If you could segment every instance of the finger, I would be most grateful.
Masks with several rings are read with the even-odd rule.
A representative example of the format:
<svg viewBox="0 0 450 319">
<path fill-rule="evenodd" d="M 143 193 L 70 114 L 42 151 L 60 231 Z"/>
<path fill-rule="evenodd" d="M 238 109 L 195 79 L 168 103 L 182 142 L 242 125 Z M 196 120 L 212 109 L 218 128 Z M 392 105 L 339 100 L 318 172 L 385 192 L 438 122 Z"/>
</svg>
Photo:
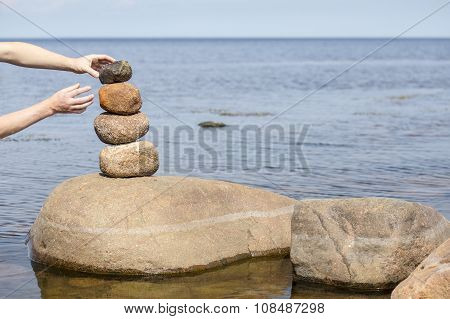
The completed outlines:
<svg viewBox="0 0 450 319">
<path fill-rule="evenodd" d="M 84 86 L 86 87 L 78 88 L 70 92 L 70 97 L 74 97 L 80 94 L 85 93 L 91 90 L 91 87 L 89 86 Z"/>
<path fill-rule="evenodd" d="M 107 55 L 96 55 L 95 58 L 96 58 L 100 61 L 106 61 L 111 63 L 115 62 L 115 59 Z"/>
<path fill-rule="evenodd" d="M 71 112 L 80 111 L 80 110 L 84 111 L 86 108 L 92 104 L 93 104 L 93 100 L 90 101 L 79 105 L 75 105 L 70 108 Z"/>
<path fill-rule="evenodd" d="M 71 103 L 72 107 L 78 106 L 82 105 L 87 102 L 92 102 L 94 98 L 94 95 L 92 94 L 84 97 L 76 98 L 72 99 Z"/>
<path fill-rule="evenodd" d="M 86 108 L 83 108 L 83 109 L 71 111 L 70 113 L 75 114 L 80 114 L 86 111 Z"/>
<path fill-rule="evenodd" d="M 76 89 L 80 87 L 80 84 L 78 83 L 76 84 L 75 84 L 69 87 L 63 89 L 60 91 L 67 92 L 68 92 Z"/>
<path fill-rule="evenodd" d="M 86 73 L 90 74 L 92 77 L 97 78 L 99 77 L 99 72 L 98 72 L 92 68 L 88 68 L 86 71 Z"/>
</svg>

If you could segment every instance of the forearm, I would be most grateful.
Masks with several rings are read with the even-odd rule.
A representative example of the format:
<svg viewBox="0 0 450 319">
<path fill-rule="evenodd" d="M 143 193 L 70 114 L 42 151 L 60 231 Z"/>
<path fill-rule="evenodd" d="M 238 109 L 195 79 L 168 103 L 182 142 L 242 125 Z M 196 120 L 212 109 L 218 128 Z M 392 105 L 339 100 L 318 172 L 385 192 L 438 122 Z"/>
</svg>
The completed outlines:
<svg viewBox="0 0 450 319">
<path fill-rule="evenodd" d="M 48 100 L 46 100 L 32 106 L 16 112 L 0 116 L 0 139 L 8 136 L 18 132 L 41 120 L 55 114 L 51 107 Z"/>
<path fill-rule="evenodd" d="M 19 66 L 32 68 L 49 69 L 67 71 L 74 71 L 74 59 L 55 53 L 31 44 L 20 42 L 5 42 L 0 44 L 0 62 L 5 62 Z"/>
</svg>

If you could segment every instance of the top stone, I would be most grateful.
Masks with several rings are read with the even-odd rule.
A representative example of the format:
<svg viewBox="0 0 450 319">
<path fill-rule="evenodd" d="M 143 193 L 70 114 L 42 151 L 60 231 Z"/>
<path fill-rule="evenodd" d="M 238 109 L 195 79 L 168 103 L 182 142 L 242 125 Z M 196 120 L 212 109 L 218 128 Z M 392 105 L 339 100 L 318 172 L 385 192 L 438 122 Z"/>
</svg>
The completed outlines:
<svg viewBox="0 0 450 319">
<path fill-rule="evenodd" d="M 122 61 L 117 61 L 108 65 L 106 65 L 100 70 L 99 74 L 99 78 L 102 84 L 109 84 L 116 83 L 125 82 L 131 79 L 132 75 L 132 71 L 131 67 L 127 61 L 120 60 Z"/>
</svg>

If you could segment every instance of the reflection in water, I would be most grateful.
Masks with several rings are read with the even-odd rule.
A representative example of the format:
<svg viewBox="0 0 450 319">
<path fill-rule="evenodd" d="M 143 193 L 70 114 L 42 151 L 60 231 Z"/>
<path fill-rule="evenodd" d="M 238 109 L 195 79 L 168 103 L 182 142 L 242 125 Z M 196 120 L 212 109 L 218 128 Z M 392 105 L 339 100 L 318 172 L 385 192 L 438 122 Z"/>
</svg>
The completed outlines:
<svg viewBox="0 0 450 319">
<path fill-rule="evenodd" d="M 93 276 L 86 274 L 54 270 L 39 273 L 41 266 L 33 264 L 42 298 L 142 298 L 153 299 L 176 298 L 289 298 L 292 284 L 292 267 L 288 258 L 252 259 L 245 262 L 236 263 L 220 269 L 208 271 L 194 275 L 160 278 Z"/>
<path fill-rule="evenodd" d="M 289 258 L 256 258 L 232 264 L 223 268 L 203 272 L 198 274 L 160 278 L 104 276 L 98 276 L 55 269 L 43 271 L 44 267 L 34 263 L 32 265 L 36 275 L 42 298 L 123 298 L 160 299 L 169 298 L 173 299 L 184 298 L 200 299 L 205 298 L 325 298 L 388 298 L 389 294 L 368 293 L 368 294 L 337 290 L 333 288 L 307 284 L 292 284 L 292 266 Z"/>
<path fill-rule="evenodd" d="M 390 299 L 391 290 L 377 291 L 363 291 L 343 289 L 338 288 L 329 286 L 303 282 L 294 282 L 292 287 L 291 294 L 291 299 Z"/>
</svg>

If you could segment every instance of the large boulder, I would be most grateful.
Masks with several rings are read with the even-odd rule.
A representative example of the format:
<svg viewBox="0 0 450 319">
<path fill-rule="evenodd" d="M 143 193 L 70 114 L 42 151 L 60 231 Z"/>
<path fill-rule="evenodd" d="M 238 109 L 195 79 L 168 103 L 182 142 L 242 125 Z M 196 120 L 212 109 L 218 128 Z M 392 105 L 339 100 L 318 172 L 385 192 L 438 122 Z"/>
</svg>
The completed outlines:
<svg viewBox="0 0 450 319">
<path fill-rule="evenodd" d="M 131 79 L 132 75 L 132 71 L 131 67 L 127 61 L 116 61 L 116 62 L 103 66 L 100 70 L 99 75 L 99 79 L 102 84 L 109 84 L 116 83 L 125 82 Z"/>
<path fill-rule="evenodd" d="M 277 194 L 232 183 L 188 177 L 164 176 L 121 179 L 104 177 L 98 174 L 90 174 L 66 180 L 51 193 L 30 231 L 31 256 L 36 262 L 80 271 L 98 273 L 143 274 L 160 274 L 179 273 L 206 269 L 254 256 L 277 255 L 288 254 L 290 245 L 290 223 L 294 205 L 297 201 Z"/>
<path fill-rule="evenodd" d="M 150 176 L 155 174 L 159 167 L 159 158 L 158 151 L 151 142 L 145 141 L 141 141 L 132 143 L 106 147 L 100 152 L 99 159 L 99 164 L 101 172 L 107 176 L 118 178 Z"/>
<path fill-rule="evenodd" d="M 106 111 L 110 113 L 122 115 L 131 115 L 137 113 L 140 109 L 142 105 L 142 100 L 140 95 L 140 91 L 133 85 L 129 83 L 116 83 L 112 84 L 107 84 L 102 86 L 99 90 L 99 98 L 100 106 Z"/>
<path fill-rule="evenodd" d="M 444 217 L 432 208 L 418 204 L 399 200 L 380 198 L 357 198 L 349 199 L 314 200 L 300 201 L 296 207 L 292 222 L 292 235 L 291 258 L 298 279 L 334 285 L 367 289 L 383 289 L 392 288 L 397 283 L 407 277 L 428 254 L 449 237 L 449 223 Z"/>
<path fill-rule="evenodd" d="M 450 299 L 450 239 L 448 239 L 428 256 L 410 275 L 407 279 L 400 283 L 394 290 L 391 297 L 395 299 Z"/>
<path fill-rule="evenodd" d="M 144 136 L 149 131 L 149 122 L 148 118 L 145 114 L 140 112 L 133 115 L 118 115 L 105 112 L 96 117 L 94 124 L 94 128 L 97 135 L 102 142 L 108 144 L 124 144 L 133 142 Z"/>
</svg>

